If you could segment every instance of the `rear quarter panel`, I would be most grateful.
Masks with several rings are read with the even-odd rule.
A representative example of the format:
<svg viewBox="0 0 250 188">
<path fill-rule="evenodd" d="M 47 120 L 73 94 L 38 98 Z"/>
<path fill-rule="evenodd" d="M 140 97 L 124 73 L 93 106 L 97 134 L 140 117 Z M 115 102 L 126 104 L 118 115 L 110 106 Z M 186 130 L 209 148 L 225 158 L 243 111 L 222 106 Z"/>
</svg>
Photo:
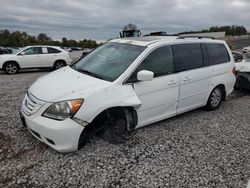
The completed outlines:
<svg viewBox="0 0 250 188">
<path fill-rule="evenodd" d="M 216 65 L 212 66 L 212 73 L 211 86 L 211 90 L 218 85 L 222 84 L 225 86 L 226 94 L 227 95 L 228 95 L 233 92 L 235 82 L 236 80 L 235 76 L 232 71 L 234 67 L 234 63 L 232 62 L 228 63 L 226 63 L 218 65 Z"/>
<path fill-rule="evenodd" d="M 234 59 L 230 49 L 226 43 L 227 42 L 223 42 L 228 52 L 228 54 L 230 58 L 230 62 L 225 63 L 211 66 L 212 70 L 212 78 L 211 82 L 212 86 L 211 90 L 215 87 L 220 84 L 222 84 L 225 86 L 226 94 L 227 95 L 231 94 L 233 92 L 236 79 L 236 78 L 233 72 L 235 65 Z"/>
</svg>

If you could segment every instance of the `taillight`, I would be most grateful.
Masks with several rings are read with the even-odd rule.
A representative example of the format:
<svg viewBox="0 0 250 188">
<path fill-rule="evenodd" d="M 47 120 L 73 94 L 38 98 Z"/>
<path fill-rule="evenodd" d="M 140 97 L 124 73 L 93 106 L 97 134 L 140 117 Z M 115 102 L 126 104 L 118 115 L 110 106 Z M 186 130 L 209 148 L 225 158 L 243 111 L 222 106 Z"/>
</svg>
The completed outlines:
<svg viewBox="0 0 250 188">
<path fill-rule="evenodd" d="M 233 67 L 232 72 L 235 76 L 236 74 L 236 67 Z"/>
</svg>

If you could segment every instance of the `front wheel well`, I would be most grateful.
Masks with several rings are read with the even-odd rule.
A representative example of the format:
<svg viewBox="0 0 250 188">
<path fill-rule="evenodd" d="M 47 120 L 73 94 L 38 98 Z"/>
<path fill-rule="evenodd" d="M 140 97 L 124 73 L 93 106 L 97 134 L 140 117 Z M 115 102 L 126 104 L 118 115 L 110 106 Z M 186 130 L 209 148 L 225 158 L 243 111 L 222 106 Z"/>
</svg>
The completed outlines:
<svg viewBox="0 0 250 188">
<path fill-rule="evenodd" d="M 88 140 L 92 137 L 100 130 L 104 127 L 107 126 L 107 122 L 112 121 L 116 121 L 117 124 L 118 122 L 118 128 L 122 131 L 120 132 L 127 131 L 133 129 L 134 129 L 137 124 L 138 121 L 137 114 L 133 107 L 112 107 L 105 110 L 100 113 L 93 119 L 91 123 L 86 126 L 83 130 L 80 136 L 78 144 L 78 149 L 79 149 L 86 144 Z"/>
<path fill-rule="evenodd" d="M 18 67 L 19 70 L 20 68 L 20 64 L 19 66 L 18 62 L 14 61 L 10 60 L 12 61 L 7 61 L 3 64 L 2 68 L 3 66 L 3 70 L 7 64 L 8 63 L 15 63 Z"/>
<path fill-rule="evenodd" d="M 137 113 L 134 109 L 133 107 L 122 107 L 118 106 L 116 107 L 112 107 L 105 110 L 100 113 L 95 117 L 91 123 L 92 124 L 96 124 L 98 122 L 103 121 L 103 119 L 107 118 L 107 114 L 109 113 L 110 115 L 115 117 L 116 119 L 123 118 L 126 120 L 128 126 L 127 127 L 128 130 L 134 129 L 137 124 L 138 120 Z"/>
<path fill-rule="evenodd" d="M 59 59 L 55 61 L 54 64 L 57 62 L 64 62 L 65 66 L 66 65 L 66 61 L 62 59 Z"/>
</svg>

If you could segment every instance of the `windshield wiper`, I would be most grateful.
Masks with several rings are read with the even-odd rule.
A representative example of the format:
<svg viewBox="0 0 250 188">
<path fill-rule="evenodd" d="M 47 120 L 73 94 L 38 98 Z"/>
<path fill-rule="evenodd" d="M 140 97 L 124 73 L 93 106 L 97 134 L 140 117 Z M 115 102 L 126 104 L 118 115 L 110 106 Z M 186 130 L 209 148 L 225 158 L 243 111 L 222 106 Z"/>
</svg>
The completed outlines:
<svg viewBox="0 0 250 188">
<path fill-rule="evenodd" d="M 96 78 L 102 79 L 104 78 L 100 76 L 87 70 L 79 69 L 76 70 L 78 71 L 85 74 L 92 76 Z"/>
</svg>

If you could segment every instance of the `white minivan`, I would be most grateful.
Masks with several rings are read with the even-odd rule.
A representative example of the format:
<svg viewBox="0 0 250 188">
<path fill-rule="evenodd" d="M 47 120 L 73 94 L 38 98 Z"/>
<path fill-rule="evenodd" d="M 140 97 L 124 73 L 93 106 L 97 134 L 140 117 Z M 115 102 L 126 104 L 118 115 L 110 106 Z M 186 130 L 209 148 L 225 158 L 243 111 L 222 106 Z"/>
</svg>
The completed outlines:
<svg viewBox="0 0 250 188">
<path fill-rule="evenodd" d="M 200 107 L 205 107 L 209 110 L 216 110 L 221 103 L 233 90 L 235 82 L 235 70 L 233 57 L 225 41 L 202 38 L 166 37 L 149 37 L 114 39 L 101 46 L 71 66 L 64 67 L 40 78 L 29 88 L 23 101 L 20 113 L 21 119 L 33 136 L 60 152 L 69 152 L 77 150 L 86 143 L 88 139 L 107 126 L 112 127 L 118 133 L 128 130 L 132 130 Z"/>
</svg>

